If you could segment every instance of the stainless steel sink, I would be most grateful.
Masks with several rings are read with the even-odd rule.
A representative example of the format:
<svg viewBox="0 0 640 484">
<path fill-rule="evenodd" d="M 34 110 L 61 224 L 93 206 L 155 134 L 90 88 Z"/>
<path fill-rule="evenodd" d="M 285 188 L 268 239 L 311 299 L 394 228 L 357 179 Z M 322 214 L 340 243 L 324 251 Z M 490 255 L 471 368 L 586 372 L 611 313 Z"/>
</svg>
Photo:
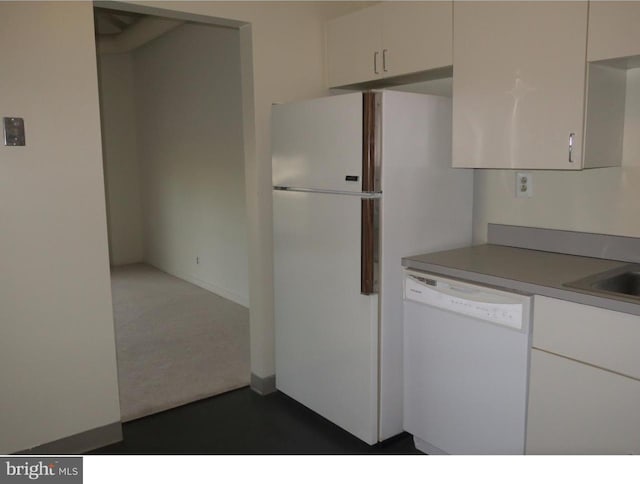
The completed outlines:
<svg viewBox="0 0 640 484">
<path fill-rule="evenodd" d="M 640 265 L 636 264 L 631 264 L 620 268 L 592 275 L 582 279 L 564 284 L 566 286 L 572 288 L 609 296 L 617 296 L 623 298 L 629 298 L 640 302 Z"/>
<path fill-rule="evenodd" d="M 593 288 L 605 291 L 635 296 L 640 296 L 640 271 L 634 271 L 630 272 L 627 272 L 611 277 L 605 279 L 594 284 Z"/>
</svg>

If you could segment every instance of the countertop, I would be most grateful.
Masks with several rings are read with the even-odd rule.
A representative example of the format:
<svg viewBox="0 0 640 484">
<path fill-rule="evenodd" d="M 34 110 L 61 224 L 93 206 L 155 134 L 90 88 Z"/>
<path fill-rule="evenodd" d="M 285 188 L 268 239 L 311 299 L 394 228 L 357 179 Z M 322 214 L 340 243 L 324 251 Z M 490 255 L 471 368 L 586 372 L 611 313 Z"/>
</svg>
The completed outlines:
<svg viewBox="0 0 640 484">
<path fill-rule="evenodd" d="M 514 291 L 535 295 L 540 295 L 632 314 L 640 315 L 640 304 L 622 297 L 602 295 L 567 287 L 562 285 L 594 274 L 628 266 L 627 262 L 565 254 L 490 244 L 485 244 L 465 248 L 406 257 L 402 259 L 402 264 L 406 267 Z"/>
</svg>

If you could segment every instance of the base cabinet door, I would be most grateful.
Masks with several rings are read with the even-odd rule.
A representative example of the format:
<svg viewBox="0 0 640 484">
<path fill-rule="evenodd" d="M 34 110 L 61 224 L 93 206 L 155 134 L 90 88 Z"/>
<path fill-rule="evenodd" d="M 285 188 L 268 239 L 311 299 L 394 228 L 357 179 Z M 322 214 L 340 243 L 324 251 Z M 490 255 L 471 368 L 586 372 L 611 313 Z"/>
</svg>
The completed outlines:
<svg viewBox="0 0 640 484">
<path fill-rule="evenodd" d="M 526 454 L 640 454 L 640 381 L 543 351 L 532 349 L 526 446 Z"/>
</svg>

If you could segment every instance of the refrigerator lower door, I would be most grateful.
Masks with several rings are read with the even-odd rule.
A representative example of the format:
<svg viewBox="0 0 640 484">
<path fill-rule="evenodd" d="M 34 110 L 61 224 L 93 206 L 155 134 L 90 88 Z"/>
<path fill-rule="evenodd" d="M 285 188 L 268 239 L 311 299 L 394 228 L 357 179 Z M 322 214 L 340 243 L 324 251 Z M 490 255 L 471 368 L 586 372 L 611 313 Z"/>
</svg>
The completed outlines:
<svg viewBox="0 0 640 484">
<path fill-rule="evenodd" d="M 355 196 L 297 192 L 274 191 L 274 262 L 276 385 L 278 389 L 371 445 L 378 441 L 378 295 L 361 295 L 361 199 Z"/>
</svg>

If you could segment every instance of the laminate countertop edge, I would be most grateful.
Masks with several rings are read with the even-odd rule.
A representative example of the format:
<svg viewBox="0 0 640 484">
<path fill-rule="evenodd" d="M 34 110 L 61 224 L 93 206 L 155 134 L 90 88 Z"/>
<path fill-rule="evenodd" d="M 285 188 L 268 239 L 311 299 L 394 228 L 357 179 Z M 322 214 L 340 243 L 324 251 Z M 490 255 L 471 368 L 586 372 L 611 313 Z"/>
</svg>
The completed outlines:
<svg viewBox="0 0 640 484">
<path fill-rule="evenodd" d="M 402 264 L 405 268 L 421 271 L 483 285 L 492 286 L 500 289 L 532 295 L 538 295 L 629 314 L 640 316 L 640 303 L 629 302 L 613 297 L 601 296 L 562 286 L 562 284 L 578 278 L 570 276 L 558 283 L 544 284 L 528 281 L 525 272 L 521 277 L 515 278 L 504 277 L 492 274 L 481 272 L 420 259 L 427 259 L 438 254 L 457 253 L 462 254 L 479 246 L 464 249 L 402 258 Z M 628 262 L 602 260 L 603 264 L 608 262 L 611 268 L 626 266 Z M 529 249 L 514 249 L 533 253 L 542 252 Z M 557 256 L 571 258 L 577 257 L 570 255 L 556 254 Z"/>
</svg>

